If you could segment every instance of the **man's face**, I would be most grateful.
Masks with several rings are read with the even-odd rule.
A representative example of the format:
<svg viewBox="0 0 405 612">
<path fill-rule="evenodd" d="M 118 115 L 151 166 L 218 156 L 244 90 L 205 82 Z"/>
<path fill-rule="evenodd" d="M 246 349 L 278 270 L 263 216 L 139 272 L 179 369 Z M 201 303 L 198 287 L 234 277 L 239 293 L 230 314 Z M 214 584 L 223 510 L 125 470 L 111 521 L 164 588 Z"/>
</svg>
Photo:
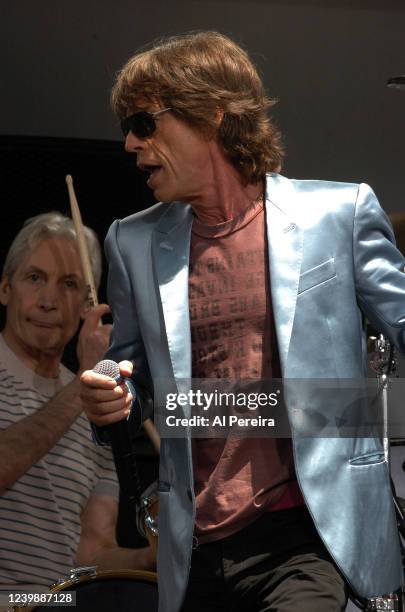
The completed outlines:
<svg viewBox="0 0 405 612">
<path fill-rule="evenodd" d="M 205 193 L 210 189 L 213 182 L 214 153 L 218 148 L 216 141 L 210 140 L 176 116 L 175 112 L 170 111 L 160 114 L 156 119 L 156 130 L 150 137 L 143 139 L 137 137 L 130 131 L 126 137 L 125 146 L 127 152 L 135 152 L 137 156 L 137 165 L 142 170 L 150 172 L 148 184 L 157 199 L 164 202 L 179 201 L 190 202 L 203 198 Z M 153 113 L 163 108 L 156 105 L 149 105 L 142 109 Z"/>
<path fill-rule="evenodd" d="M 65 345 L 74 335 L 78 327 L 81 315 L 84 314 L 86 303 L 85 287 L 79 257 L 74 243 L 65 238 L 46 238 L 39 243 L 25 258 L 18 267 L 11 280 L 4 278 L 0 286 L 0 302 L 7 307 L 6 325 L 3 333 L 10 347 L 21 357 L 36 358 L 40 355 L 52 357 L 61 355 Z"/>
</svg>

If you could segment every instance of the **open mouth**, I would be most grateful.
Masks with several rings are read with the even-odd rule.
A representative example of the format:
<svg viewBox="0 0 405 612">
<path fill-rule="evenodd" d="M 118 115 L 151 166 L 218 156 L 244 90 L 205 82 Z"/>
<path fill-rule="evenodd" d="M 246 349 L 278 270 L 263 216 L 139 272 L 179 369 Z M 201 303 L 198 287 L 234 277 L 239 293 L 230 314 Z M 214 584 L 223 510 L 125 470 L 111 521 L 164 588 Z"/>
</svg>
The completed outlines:
<svg viewBox="0 0 405 612">
<path fill-rule="evenodd" d="M 147 185 L 151 188 L 153 189 L 155 188 L 156 178 L 158 177 L 159 173 L 162 169 L 162 166 L 153 166 L 150 171 L 150 175 L 147 181 Z"/>
<path fill-rule="evenodd" d="M 139 164 L 138 166 L 140 169 L 141 170 L 150 174 L 151 175 L 155 174 L 156 172 L 162 168 L 162 166 L 161 165 L 153 164 Z"/>
</svg>

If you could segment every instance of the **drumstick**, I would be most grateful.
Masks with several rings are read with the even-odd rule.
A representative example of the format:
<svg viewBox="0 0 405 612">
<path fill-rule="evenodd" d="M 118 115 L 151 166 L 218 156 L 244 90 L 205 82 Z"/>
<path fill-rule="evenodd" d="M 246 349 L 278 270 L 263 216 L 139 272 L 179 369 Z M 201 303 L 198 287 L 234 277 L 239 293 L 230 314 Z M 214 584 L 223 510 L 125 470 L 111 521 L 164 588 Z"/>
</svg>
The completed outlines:
<svg viewBox="0 0 405 612">
<path fill-rule="evenodd" d="M 88 301 L 91 308 L 93 308 L 98 305 L 98 301 L 97 292 L 95 286 L 93 273 L 84 232 L 83 224 L 73 185 L 73 180 L 71 175 L 67 175 L 66 180 L 69 196 L 72 218 L 75 228 L 79 250 L 79 254 L 81 262 L 88 295 Z"/>
<path fill-rule="evenodd" d="M 75 193 L 73 185 L 73 180 L 71 175 L 67 175 L 66 179 L 73 222 L 75 227 L 79 250 L 79 254 L 82 266 L 87 289 L 89 305 L 93 308 L 98 305 L 98 299 L 91 264 L 84 232 L 82 219 Z M 157 454 L 160 454 L 160 437 L 153 422 L 148 418 L 143 422 L 143 426 Z M 99 325 L 102 324 L 100 320 Z"/>
</svg>

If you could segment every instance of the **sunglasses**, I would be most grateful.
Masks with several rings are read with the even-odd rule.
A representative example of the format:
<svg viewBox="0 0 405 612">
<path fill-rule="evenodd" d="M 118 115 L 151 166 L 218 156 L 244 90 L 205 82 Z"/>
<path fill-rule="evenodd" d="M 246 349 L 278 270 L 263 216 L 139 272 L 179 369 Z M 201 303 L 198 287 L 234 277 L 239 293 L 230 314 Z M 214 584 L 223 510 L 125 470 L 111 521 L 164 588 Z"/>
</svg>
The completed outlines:
<svg viewBox="0 0 405 612">
<path fill-rule="evenodd" d="M 155 118 L 168 111 L 172 110 L 172 108 L 165 108 L 154 113 L 150 113 L 146 111 L 139 111 L 127 117 L 120 122 L 121 128 L 125 139 L 130 131 L 138 138 L 143 139 L 151 136 L 156 131 L 156 122 Z"/>
</svg>

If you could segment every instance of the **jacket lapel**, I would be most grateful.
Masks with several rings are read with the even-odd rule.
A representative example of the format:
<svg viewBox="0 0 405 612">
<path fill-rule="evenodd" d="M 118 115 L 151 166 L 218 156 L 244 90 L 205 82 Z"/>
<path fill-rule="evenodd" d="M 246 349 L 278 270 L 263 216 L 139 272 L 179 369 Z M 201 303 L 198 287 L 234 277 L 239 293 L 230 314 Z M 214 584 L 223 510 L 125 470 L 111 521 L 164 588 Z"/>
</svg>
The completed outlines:
<svg viewBox="0 0 405 612">
<path fill-rule="evenodd" d="M 191 344 L 188 298 L 189 255 L 192 220 L 192 214 L 190 206 L 180 203 L 174 203 L 168 206 L 167 213 L 161 218 L 153 233 L 152 250 L 154 263 L 160 294 L 170 356 L 175 379 L 191 379 Z"/>
<path fill-rule="evenodd" d="M 303 249 L 303 231 L 298 227 L 294 212 L 295 202 L 297 195 L 291 181 L 279 175 L 274 174 L 267 177 L 266 192 L 266 208 L 267 232 L 269 251 L 269 263 L 272 304 L 283 376 L 286 375 L 287 359 L 296 306 Z"/>
<path fill-rule="evenodd" d="M 154 231 L 152 249 L 155 268 L 161 299 L 170 356 L 175 379 L 191 379 L 191 345 L 188 297 L 189 256 L 192 220 L 192 208 L 179 202 L 168 206 L 168 211 L 160 220 Z M 269 175 L 267 179 L 266 192 L 266 213 L 269 254 L 269 263 L 272 303 L 282 369 L 284 376 L 285 372 L 296 306 L 303 249 L 303 234 L 297 223 L 293 212 L 297 195 L 292 183 L 287 179 L 278 175 Z"/>
</svg>

